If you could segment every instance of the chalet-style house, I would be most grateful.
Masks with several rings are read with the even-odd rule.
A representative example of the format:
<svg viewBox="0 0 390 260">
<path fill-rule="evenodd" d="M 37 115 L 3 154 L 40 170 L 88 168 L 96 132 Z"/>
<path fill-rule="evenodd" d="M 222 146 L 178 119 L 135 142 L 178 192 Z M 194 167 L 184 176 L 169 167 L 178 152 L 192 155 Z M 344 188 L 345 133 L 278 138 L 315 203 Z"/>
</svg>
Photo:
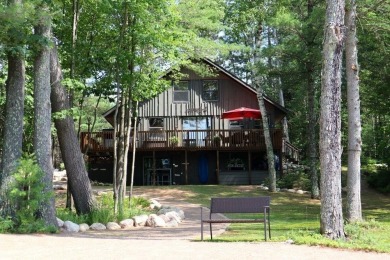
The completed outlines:
<svg viewBox="0 0 390 260">
<path fill-rule="evenodd" d="M 260 117 L 241 115 L 231 117 L 225 116 L 224 112 L 243 107 L 248 110 L 259 110 L 256 90 L 210 60 L 202 61 L 216 72 L 211 77 L 202 77 L 190 69 L 181 70 L 187 77 L 179 81 L 172 82 L 172 87 L 152 99 L 139 104 L 139 119 L 138 130 L 136 134 L 136 153 L 134 185 L 217 184 L 258 184 L 267 177 L 266 149 Z M 113 150 L 113 131 L 107 130 L 102 132 L 82 133 L 81 140 L 81 147 L 83 152 L 87 151 L 89 160 L 89 179 L 105 182 L 112 182 L 113 162 L 112 158 Z M 283 139 L 280 121 L 286 116 L 286 109 L 277 103 L 265 97 L 265 103 L 269 118 L 270 133 L 272 138 L 274 152 L 281 162 L 282 157 L 288 156 L 298 160 L 298 150 Z M 103 115 L 109 122 L 113 122 L 114 108 Z M 130 148 L 129 155 L 129 163 L 132 156 Z M 277 170 L 281 170 L 280 165 L 276 165 Z"/>
</svg>

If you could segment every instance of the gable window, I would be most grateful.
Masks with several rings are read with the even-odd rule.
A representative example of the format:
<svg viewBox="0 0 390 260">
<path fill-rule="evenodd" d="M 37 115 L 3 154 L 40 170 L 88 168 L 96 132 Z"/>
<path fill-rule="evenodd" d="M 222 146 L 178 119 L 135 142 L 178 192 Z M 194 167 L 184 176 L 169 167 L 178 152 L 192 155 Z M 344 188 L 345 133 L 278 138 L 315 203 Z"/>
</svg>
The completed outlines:
<svg viewBox="0 0 390 260">
<path fill-rule="evenodd" d="M 203 90 L 202 97 L 203 95 L 203 100 L 208 101 L 217 101 L 219 92 L 218 89 L 218 81 L 216 80 L 205 80 L 207 81 L 203 81 Z"/>
<path fill-rule="evenodd" d="M 155 117 L 154 118 L 150 118 L 149 120 L 149 124 L 150 130 L 156 129 L 163 130 L 164 126 L 164 122 L 163 118 Z"/>
<path fill-rule="evenodd" d="M 149 140 L 163 140 L 165 139 L 164 128 L 164 119 L 162 118 L 155 117 L 149 119 L 149 129 L 150 133 L 149 134 Z"/>
<path fill-rule="evenodd" d="M 176 102 L 188 102 L 189 100 L 189 81 L 180 81 L 178 82 L 173 84 L 173 101 Z"/>
</svg>

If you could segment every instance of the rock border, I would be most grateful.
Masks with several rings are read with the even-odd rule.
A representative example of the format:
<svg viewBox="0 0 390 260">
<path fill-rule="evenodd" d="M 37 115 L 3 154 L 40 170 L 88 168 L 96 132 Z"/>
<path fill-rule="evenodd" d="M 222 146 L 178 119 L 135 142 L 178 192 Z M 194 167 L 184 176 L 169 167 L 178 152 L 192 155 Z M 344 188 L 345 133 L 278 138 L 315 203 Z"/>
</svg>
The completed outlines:
<svg viewBox="0 0 390 260">
<path fill-rule="evenodd" d="M 90 226 L 85 223 L 78 224 L 71 221 L 64 221 L 58 218 L 57 219 L 58 225 L 62 232 L 71 233 L 85 232 L 89 230 L 99 231 L 106 230 L 114 231 L 115 230 L 129 230 L 135 228 L 149 227 L 156 228 L 171 228 L 178 227 L 181 222 L 185 219 L 184 211 L 176 207 L 164 206 L 154 199 L 149 200 L 151 209 L 158 209 L 157 213 L 146 215 L 141 215 L 135 216 L 131 218 L 121 220 L 119 223 L 113 222 L 109 222 L 105 224 L 101 223 L 94 223 Z"/>
</svg>

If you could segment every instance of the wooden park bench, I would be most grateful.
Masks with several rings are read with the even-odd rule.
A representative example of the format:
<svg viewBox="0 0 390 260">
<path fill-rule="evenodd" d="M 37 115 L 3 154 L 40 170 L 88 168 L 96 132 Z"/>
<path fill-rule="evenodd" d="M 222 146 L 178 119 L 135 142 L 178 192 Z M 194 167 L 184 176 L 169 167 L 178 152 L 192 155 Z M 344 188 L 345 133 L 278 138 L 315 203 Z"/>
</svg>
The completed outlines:
<svg viewBox="0 0 390 260">
<path fill-rule="evenodd" d="M 203 240 L 203 227 L 204 223 L 209 223 L 210 227 L 210 233 L 211 239 L 213 238 L 212 233 L 212 224 L 223 223 L 264 223 L 264 232 L 266 242 L 267 240 L 267 224 L 268 228 L 269 237 L 271 240 L 270 215 L 270 197 L 243 197 L 241 198 L 211 198 L 210 213 L 208 220 L 203 218 L 203 208 L 201 208 L 201 240 Z M 216 218 L 212 215 L 217 213 L 263 213 L 263 216 L 258 218 L 231 219 Z"/>
</svg>

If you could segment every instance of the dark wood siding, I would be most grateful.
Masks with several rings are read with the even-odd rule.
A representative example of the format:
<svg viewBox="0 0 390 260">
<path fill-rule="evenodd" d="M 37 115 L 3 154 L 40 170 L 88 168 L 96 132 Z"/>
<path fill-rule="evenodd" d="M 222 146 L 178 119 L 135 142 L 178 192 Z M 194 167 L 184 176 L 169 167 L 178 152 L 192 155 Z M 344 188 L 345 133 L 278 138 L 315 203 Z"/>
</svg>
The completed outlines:
<svg viewBox="0 0 390 260">
<path fill-rule="evenodd" d="M 257 98 L 255 92 L 248 89 L 221 73 L 214 77 L 209 77 L 203 78 L 192 72 L 188 71 L 183 71 L 188 74 L 189 86 L 189 102 L 173 102 L 173 88 L 171 87 L 153 99 L 142 103 L 139 110 L 139 115 L 141 119 L 141 126 L 140 130 L 148 130 L 148 118 L 153 117 L 164 117 L 165 130 L 181 129 L 181 117 L 190 116 L 208 116 L 212 117 L 212 124 L 214 129 L 220 129 L 228 127 L 226 120 L 221 119 L 222 113 L 229 110 L 244 106 L 246 107 L 258 109 Z M 219 93 L 217 101 L 205 101 L 202 97 L 202 86 L 204 80 L 218 80 Z"/>
</svg>

